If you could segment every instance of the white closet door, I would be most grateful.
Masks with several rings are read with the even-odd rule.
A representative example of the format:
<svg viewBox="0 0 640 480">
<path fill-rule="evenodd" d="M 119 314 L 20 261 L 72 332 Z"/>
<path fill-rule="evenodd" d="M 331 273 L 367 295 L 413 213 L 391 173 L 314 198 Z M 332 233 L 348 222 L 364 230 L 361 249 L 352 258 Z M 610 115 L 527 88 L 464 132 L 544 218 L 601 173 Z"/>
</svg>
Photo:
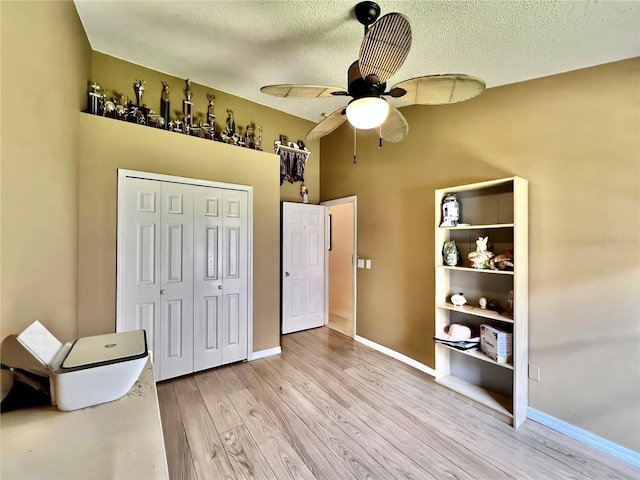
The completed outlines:
<svg viewBox="0 0 640 480">
<path fill-rule="evenodd" d="M 222 258 L 223 218 L 222 207 L 224 190 L 197 186 L 194 189 L 194 238 L 195 242 L 194 259 L 194 370 L 198 371 L 222 364 L 222 327 L 223 303 Z"/>
<path fill-rule="evenodd" d="M 224 190 L 222 211 L 223 215 L 222 260 L 223 290 L 222 355 L 222 364 L 248 359 L 248 299 L 247 295 L 248 287 L 248 195 L 246 191 L 230 190 Z"/>
<path fill-rule="evenodd" d="M 161 182 L 134 178 L 127 178 L 125 183 L 123 232 L 121 260 L 122 270 L 120 274 L 123 278 L 122 305 L 118 323 L 118 331 L 126 331 L 144 329 L 146 332 L 148 348 L 156 355 L 160 350 L 160 338 L 156 329 L 160 319 L 160 288 L 161 196 Z M 159 358 L 154 358 L 154 374 L 157 379 L 160 375 Z"/>
<path fill-rule="evenodd" d="M 189 185 L 163 182 L 162 187 L 161 288 L 160 292 L 161 304 L 160 333 L 161 337 L 159 356 L 160 370 L 160 379 L 166 379 L 192 372 L 193 368 L 193 239 L 193 187 Z"/>
<path fill-rule="evenodd" d="M 128 176 L 120 180 L 123 194 L 119 201 L 119 239 L 118 304 L 117 331 L 146 329 L 149 348 L 153 350 L 155 379 L 162 380 L 248 358 L 249 312 L 249 197 L 249 191 L 201 186 L 161 179 L 144 179 Z"/>
</svg>

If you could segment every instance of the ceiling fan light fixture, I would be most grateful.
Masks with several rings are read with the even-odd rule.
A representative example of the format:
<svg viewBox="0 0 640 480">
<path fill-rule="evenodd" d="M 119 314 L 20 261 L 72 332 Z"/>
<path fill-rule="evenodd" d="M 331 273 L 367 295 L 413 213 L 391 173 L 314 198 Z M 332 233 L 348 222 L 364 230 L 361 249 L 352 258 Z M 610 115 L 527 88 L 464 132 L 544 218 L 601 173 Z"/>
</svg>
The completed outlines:
<svg viewBox="0 0 640 480">
<path fill-rule="evenodd" d="M 386 119 L 389 113 L 389 104 L 383 98 L 375 97 L 365 97 L 352 100 L 346 108 L 346 115 L 350 124 L 356 128 L 365 130 L 375 128 L 381 125 Z"/>
</svg>

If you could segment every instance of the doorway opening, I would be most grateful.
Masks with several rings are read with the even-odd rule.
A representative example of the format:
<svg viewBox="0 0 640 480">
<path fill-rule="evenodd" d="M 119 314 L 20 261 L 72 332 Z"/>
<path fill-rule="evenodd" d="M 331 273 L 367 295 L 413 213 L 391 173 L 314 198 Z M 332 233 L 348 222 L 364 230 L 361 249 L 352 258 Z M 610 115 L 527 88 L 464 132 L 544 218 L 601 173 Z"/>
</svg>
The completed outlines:
<svg viewBox="0 0 640 480">
<path fill-rule="evenodd" d="M 327 259 L 325 263 L 326 275 L 326 295 L 327 326 L 352 338 L 355 336 L 357 315 L 356 308 L 356 290 L 357 236 L 357 196 L 351 196 L 320 203 L 327 207 Z"/>
</svg>

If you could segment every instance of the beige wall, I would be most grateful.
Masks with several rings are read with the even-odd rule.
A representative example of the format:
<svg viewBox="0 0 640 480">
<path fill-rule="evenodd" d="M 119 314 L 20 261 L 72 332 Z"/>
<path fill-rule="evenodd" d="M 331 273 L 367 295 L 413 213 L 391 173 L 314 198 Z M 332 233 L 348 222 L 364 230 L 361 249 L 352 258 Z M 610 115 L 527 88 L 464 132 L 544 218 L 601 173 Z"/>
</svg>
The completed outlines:
<svg viewBox="0 0 640 480">
<path fill-rule="evenodd" d="M 402 109 L 411 129 L 406 141 L 377 148 L 376 139 L 364 132 L 358 137 L 358 165 L 352 166 L 352 130 L 346 125 L 322 140 L 321 200 L 356 194 L 358 198 L 358 255 L 372 258 L 373 270 L 358 270 L 358 334 L 433 367 L 434 215 L 434 189 L 457 184 L 516 175 L 529 179 L 530 261 L 530 363 L 541 366 L 541 382 L 530 381 L 530 406 L 632 449 L 640 451 L 640 295 L 640 88 L 640 58 L 493 89 L 468 102 L 446 106 L 415 106 Z"/>
<path fill-rule="evenodd" d="M 87 335 L 113 331 L 115 327 L 116 235 L 116 170 L 122 168 L 254 186 L 254 352 L 279 345 L 279 283 L 273 280 L 279 278 L 280 244 L 280 200 L 300 202 L 299 183 L 279 185 L 279 159 L 273 153 L 273 142 L 282 134 L 295 141 L 302 139 L 313 123 L 192 82 L 191 87 L 195 121 L 205 121 L 208 102 L 206 93 L 215 95 L 215 112 L 218 132 L 224 127 L 227 109 L 233 109 L 237 127 L 253 124 L 263 126 L 263 152 L 256 151 L 109 119 L 81 114 L 79 197 L 79 334 Z M 142 101 L 158 113 L 163 80 L 169 85 L 172 119 L 180 118 L 186 80 L 152 70 L 97 52 L 93 52 L 91 79 L 117 98 L 123 94 L 135 100 L 133 82 L 144 79 L 146 86 Z M 319 196 L 319 140 L 306 144 L 312 153 L 305 172 L 305 182 L 310 190 L 310 203 L 317 203 Z"/>
<path fill-rule="evenodd" d="M 95 81 L 109 90 L 134 97 L 132 82 L 142 79 L 148 83 L 143 101 L 158 111 L 162 79 L 169 84 L 174 112 L 180 109 L 185 81 L 95 52 L 92 53 L 72 2 L 5 2 L 1 3 L 2 39 L 2 156 L 1 319 L 2 336 L 18 332 L 38 318 L 62 340 L 114 330 L 115 310 L 115 201 L 116 171 L 118 167 L 252 185 L 254 189 L 254 312 L 254 351 L 279 345 L 279 289 L 273 278 L 279 276 L 279 200 L 300 201 L 299 183 L 279 185 L 279 163 L 274 155 L 80 114 L 85 109 L 88 80 Z M 301 139 L 314 124 L 234 96 L 192 84 L 196 112 L 206 113 L 206 92 L 215 94 L 218 127 L 225 121 L 227 108 L 233 109 L 238 126 L 254 123 L 264 126 L 264 152 L 272 152 L 273 141 L 282 133 L 292 140 Z M 305 174 L 312 204 L 319 200 L 319 141 L 307 143 L 311 153 Z"/>
<path fill-rule="evenodd" d="M 330 206 L 329 211 L 332 217 L 332 249 L 329 253 L 329 312 L 353 321 L 353 266 L 352 262 L 353 250 L 353 219 L 353 203 Z"/>
<path fill-rule="evenodd" d="M 90 71 L 91 51 L 72 1 L 15 2 L 1 1 L 1 140 L 1 286 L 0 336 L 18 333 L 37 318 L 62 340 L 72 340 L 77 334 L 77 260 L 78 112 L 86 106 L 86 80 Z"/>
<path fill-rule="evenodd" d="M 115 331 L 117 200 L 117 169 L 121 168 L 253 186 L 254 200 L 253 227 L 254 241 L 253 251 L 254 289 L 254 352 L 279 345 L 279 283 L 272 280 L 279 277 L 279 215 L 279 158 L 273 153 L 259 152 L 82 113 L 78 113 L 80 117 L 79 218 L 79 326 L 81 336 Z"/>
<path fill-rule="evenodd" d="M 208 103 L 207 92 L 215 95 L 214 110 L 218 133 L 224 128 L 228 109 L 233 110 L 237 127 L 245 131 L 246 126 L 250 124 L 263 126 L 263 151 L 273 153 L 273 141 L 279 139 L 280 134 L 285 135 L 292 141 L 303 140 L 307 132 L 314 126 L 313 122 L 301 119 L 226 93 L 194 83 L 191 84 L 192 95 L 191 100 L 194 104 L 194 119 L 205 122 Z M 140 66 L 99 52 L 93 52 L 92 61 L 91 79 L 110 92 L 110 96 L 125 95 L 135 101 L 133 83 L 137 80 L 145 80 L 146 88 L 142 101 L 157 113 L 160 113 L 160 100 L 162 89 L 161 80 L 169 85 L 172 119 L 182 118 L 182 100 L 184 100 L 185 80 Z M 305 183 L 309 190 L 309 203 L 318 203 L 319 195 L 319 140 L 306 142 L 311 153 L 305 171 Z M 284 182 L 280 190 L 281 201 L 300 202 L 300 182 L 294 183 Z"/>
</svg>

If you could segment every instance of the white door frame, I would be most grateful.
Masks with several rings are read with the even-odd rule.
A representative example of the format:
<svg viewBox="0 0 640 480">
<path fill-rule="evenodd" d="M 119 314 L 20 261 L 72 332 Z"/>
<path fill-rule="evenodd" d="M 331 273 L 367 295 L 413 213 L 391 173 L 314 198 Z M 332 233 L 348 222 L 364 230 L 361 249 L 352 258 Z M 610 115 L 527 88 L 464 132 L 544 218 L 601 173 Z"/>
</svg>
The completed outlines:
<svg viewBox="0 0 640 480">
<path fill-rule="evenodd" d="M 247 230 L 248 248 L 247 256 L 248 266 L 247 303 L 248 313 L 247 332 L 248 336 L 247 343 L 247 360 L 253 360 L 253 186 L 239 185 L 201 179 L 190 178 L 124 169 L 118 169 L 117 198 L 117 287 L 116 310 L 116 332 L 122 328 L 123 291 L 124 287 L 123 268 L 124 247 L 121 243 L 124 237 L 124 217 L 125 181 L 128 177 L 151 180 L 234 190 L 246 191 L 248 200 L 248 226 Z"/>
<path fill-rule="evenodd" d="M 334 206 L 353 203 L 353 234 L 352 271 L 353 283 L 352 287 L 353 303 L 353 339 L 356 335 L 357 313 L 357 196 L 350 196 L 327 201 L 319 203 L 327 207 L 327 217 L 329 213 L 329 207 Z M 328 324 L 329 316 L 329 253 L 328 248 L 325 251 L 325 309 L 326 313 L 325 320 L 325 325 Z M 327 234 L 330 234 L 328 226 L 327 229 Z M 325 225 L 329 225 L 327 218 Z M 328 240 L 326 245 L 329 245 Z"/>
</svg>

